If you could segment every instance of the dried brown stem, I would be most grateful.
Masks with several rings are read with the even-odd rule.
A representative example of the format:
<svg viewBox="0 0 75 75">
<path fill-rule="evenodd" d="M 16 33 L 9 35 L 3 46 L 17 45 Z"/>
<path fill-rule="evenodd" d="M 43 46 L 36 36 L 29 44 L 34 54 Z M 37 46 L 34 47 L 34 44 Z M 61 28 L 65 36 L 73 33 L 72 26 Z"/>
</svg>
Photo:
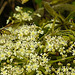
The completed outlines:
<svg viewBox="0 0 75 75">
<path fill-rule="evenodd" d="M 0 6 L 2 6 L 4 0 L 1 0 Z"/>
<path fill-rule="evenodd" d="M 0 10 L 0 15 L 1 15 L 4 9 L 7 4 L 7 1 L 5 1 L 1 9 Z"/>
<path fill-rule="evenodd" d="M 32 0 L 35 11 L 37 8 L 35 2 L 35 0 Z"/>
</svg>

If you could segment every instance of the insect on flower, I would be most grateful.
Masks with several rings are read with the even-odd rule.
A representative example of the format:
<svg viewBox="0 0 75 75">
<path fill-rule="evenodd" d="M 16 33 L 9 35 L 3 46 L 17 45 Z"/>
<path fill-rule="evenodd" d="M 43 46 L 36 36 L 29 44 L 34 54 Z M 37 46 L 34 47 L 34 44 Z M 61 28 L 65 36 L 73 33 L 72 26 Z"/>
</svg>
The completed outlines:
<svg viewBox="0 0 75 75">
<path fill-rule="evenodd" d="M 1 29 L 0 32 L 2 34 L 8 34 L 8 35 L 12 33 L 10 31 L 5 29 Z"/>
<path fill-rule="evenodd" d="M 8 34 L 8 35 L 12 33 L 10 32 L 11 31 L 4 29 L 11 26 L 13 24 L 11 23 L 10 23 L 4 27 L 0 29 L 0 34 Z"/>
</svg>

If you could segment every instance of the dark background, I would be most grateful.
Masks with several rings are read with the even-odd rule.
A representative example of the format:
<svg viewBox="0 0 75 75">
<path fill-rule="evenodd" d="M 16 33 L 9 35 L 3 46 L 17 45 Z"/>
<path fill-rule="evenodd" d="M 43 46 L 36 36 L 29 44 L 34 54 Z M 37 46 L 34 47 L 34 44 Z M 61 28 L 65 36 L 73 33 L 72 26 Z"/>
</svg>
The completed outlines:
<svg viewBox="0 0 75 75">
<path fill-rule="evenodd" d="M 0 15 L 0 28 L 6 25 L 6 21 L 10 15 L 11 16 L 15 12 L 15 8 L 16 6 L 29 7 L 29 8 L 32 8 L 34 11 L 37 10 L 39 8 L 42 7 L 42 1 L 47 1 L 47 2 L 51 2 L 54 1 L 54 0 L 29 0 L 28 2 L 24 3 L 23 5 L 21 0 L 0 0 L 0 12 L 3 6 L 5 8 L 2 11 Z M 69 2 L 67 3 L 75 5 L 75 1 L 74 0 L 69 0 Z M 63 14 L 66 17 L 68 12 L 66 10 Z M 62 0 L 57 0 L 58 2 L 56 4 L 52 4 L 52 5 L 55 5 L 60 3 L 60 1 L 62 1 Z M 6 5 L 4 6 L 4 4 Z M 55 0 L 56 1 L 56 0 Z M 64 0 L 65 1 L 65 0 Z M 62 2 L 61 2 L 62 3 Z M 6 3 L 6 4 L 5 3 Z"/>
</svg>

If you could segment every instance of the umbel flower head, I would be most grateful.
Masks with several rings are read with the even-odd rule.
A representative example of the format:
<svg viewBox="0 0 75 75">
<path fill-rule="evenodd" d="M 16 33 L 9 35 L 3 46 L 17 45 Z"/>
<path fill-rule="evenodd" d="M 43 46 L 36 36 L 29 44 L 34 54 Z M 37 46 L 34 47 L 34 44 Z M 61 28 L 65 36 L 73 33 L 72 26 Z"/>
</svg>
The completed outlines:
<svg viewBox="0 0 75 75">
<path fill-rule="evenodd" d="M 75 42 L 71 41 L 70 44 L 67 39 L 66 41 L 63 37 L 64 36 L 52 36 L 49 34 L 46 35 L 44 32 L 45 30 L 42 29 L 42 27 L 37 26 L 35 23 L 29 24 L 22 23 L 16 28 L 12 26 L 7 28 L 7 30 L 11 32 L 11 34 L 10 35 L 4 34 L 0 35 L 0 62 L 1 64 L 0 69 L 1 67 L 0 75 L 32 75 L 30 74 L 35 75 L 35 74 L 38 75 L 46 75 L 50 74 L 51 75 L 51 74 L 58 75 L 62 74 L 63 75 L 74 75 L 75 73 L 75 67 L 71 66 L 70 62 L 68 65 L 68 61 L 65 63 L 66 58 L 68 60 L 72 58 L 73 63 L 74 65 L 74 61 L 73 59 L 75 55 Z M 12 16 L 16 19 L 13 21 L 19 21 L 21 22 L 28 21 L 32 20 L 32 17 L 28 14 L 30 13 L 24 12 L 23 12 L 21 7 L 17 7 L 16 10 L 18 13 L 18 14 L 16 13 Z M 7 21 L 12 19 L 10 16 L 9 19 Z M 40 38 L 41 38 L 43 37 L 43 38 L 41 41 Z M 57 56 L 56 53 L 59 53 Z M 68 57 L 69 55 L 70 53 L 70 57 Z M 38 13 L 37 17 L 39 15 Z M 69 44 L 69 48 L 68 45 Z M 53 64 L 54 63 L 56 64 Z"/>
<path fill-rule="evenodd" d="M 18 6 L 14 9 L 16 10 L 16 14 L 15 12 L 12 17 L 9 17 L 6 23 L 7 25 L 10 21 L 11 19 L 12 22 L 17 21 L 19 22 L 20 20 L 20 22 L 25 21 L 31 21 L 32 19 L 32 17 L 30 15 L 31 12 L 27 11 L 29 12 L 23 12 L 23 8 Z M 12 19 L 13 17 L 14 19 L 15 20 Z"/>
</svg>

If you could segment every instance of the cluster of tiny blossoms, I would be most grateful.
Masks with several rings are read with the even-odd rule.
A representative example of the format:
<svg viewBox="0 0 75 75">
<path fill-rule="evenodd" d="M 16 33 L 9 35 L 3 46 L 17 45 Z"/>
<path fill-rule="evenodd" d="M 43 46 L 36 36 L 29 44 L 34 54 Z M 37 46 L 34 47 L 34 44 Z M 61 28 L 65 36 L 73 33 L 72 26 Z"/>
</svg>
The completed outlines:
<svg viewBox="0 0 75 75">
<path fill-rule="evenodd" d="M 70 67 L 66 66 L 61 66 L 63 67 L 60 67 L 55 71 L 57 75 L 75 75 L 75 68 Z"/>
<path fill-rule="evenodd" d="M 50 56 L 49 58 L 48 52 L 59 52 L 60 54 L 60 56 L 67 56 L 67 53 L 71 53 L 71 56 L 74 56 L 75 54 L 75 42 L 70 42 L 69 47 L 69 49 L 67 45 L 68 45 L 68 41 L 66 40 L 61 36 L 54 36 L 46 35 L 43 39 L 45 40 L 39 40 L 42 35 L 43 37 L 44 33 L 44 32 L 41 27 L 36 26 L 34 23 L 30 25 L 21 23 L 24 24 L 19 26 L 18 25 L 17 29 L 13 27 L 6 28 L 12 33 L 10 35 L 4 34 L 0 35 L 0 59 L 1 67 L 0 65 L 1 72 L 0 70 L 0 75 L 36 75 L 34 74 L 39 75 L 46 75 L 50 74 L 51 75 L 55 74 L 60 75 L 60 74 L 65 75 L 63 74 L 70 75 L 74 75 L 75 73 L 75 69 L 71 67 L 61 66 L 63 67 L 54 68 L 52 64 L 48 62 L 52 61 L 51 58 Z M 14 16 L 13 17 L 22 22 L 23 21 L 27 21 L 28 19 L 28 21 L 32 20 L 31 16 L 27 13 L 22 11 L 22 8 L 17 6 L 16 11 L 20 12 L 18 14 L 14 14 Z M 11 18 L 9 16 L 9 19 L 7 20 L 7 24 Z M 34 14 L 36 15 L 40 17 L 40 15 L 38 14 Z M 74 65 L 75 64 L 75 60 L 73 60 Z M 43 50 L 43 52 L 40 51 Z M 58 65 L 59 67 L 59 64 Z"/>
<path fill-rule="evenodd" d="M 32 13 L 30 11 L 26 12 L 23 12 L 22 8 L 23 10 L 23 8 L 18 6 L 14 9 L 18 12 L 16 14 L 15 12 L 11 18 L 10 16 L 8 19 L 6 24 L 8 24 L 11 19 L 13 22 L 12 18 L 13 17 L 15 19 L 16 19 L 21 22 L 24 21 L 31 21 L 32 19 L 32 17 L 28 14 Z"/>
<path fill-rule="evenodd" d="M 75 55 L 75 51 L 74 46 L 75 48 L 75 42 L 72 42 L 70 46 L 70 48 L 69 46 L 67 50 L 66 48 L 68 45 L 67 46 L 68 42 L 67 40 L 63 40 L 65 39 L 61 36 L 53 36 L 53 37 L 49 35 L 48 35 L 46 36 L 45 37 L 46 41 L 45 46 L 46 47 L 45 50 L 51 52 L 59 52 L 61 56 L 62 54 L 62 57 L 66 57 L 67 55 L 67 53 L 72 53 L 72 55 Z"/>
<path fill-rule="evenodd" d="M 40 67 L 38 66 L 42 66 L 43 63 L 43 66 L 47 66 L 45 64 L 47 63 L 49 59 L 47 59 L 47 57 L 44 53 L 44 57 L 42 53 L 41 56 L 38 56 L 35 52 L 36 48 L 40 46 L 41 46 L 40 43 L 40 41 L 38 41 L 39 37 L 39 35 L 45 33 L 41 30 L 42 29 L 34 24 L 30 26 L 26 25 L 19 26 L 17 29 L 15 29 L 11 27 L 8 28 L 8 29 L 12 34 L 9 35 L 3 34 L 0 36 L 0 61 L 3 62 L 1 61 L 6 61 L 8 63 L 14 63 L 14 60 L 22 60 L 23 65 L 25 63 L 26 63 L 28 64 L 24 66 L 26 66 L 26 70 L 27 72 L 31 72 L 32 70 L 36 70 Z M 1 74 L 5 75 L 5 72 L 7 72 L 9 75 L 9 71 L 10 72 L 7 68 L 8 71 L 5 71 L 6 70 L 6 69 L 2 70 L 1 69 Z M 4 66 L 2 69 L 5 68 Z M 13 66 L 11 69 L 12 71 Z M 14 74 L 16 75 L 16 73 Z"/>
<path fill-rule="evenodd" d="M 1 69 L 1 75 L 19 75 L 23 74 L 21 75 L 25 74 L 27 75 L 33 71 L 35 72 L 36 70 L 36 75 L 43 75 L 42 71 L 39 69 L 44 68 L 44 72 L 46 75 L 50 73 L 51 73 L 52 70 L 51 65 L 52 64 L 47 64 L 50 59 L 46 57 L 49 56 L 45 53 L 41 53 L 39 56 L 38 53 L 36 51 L 39 46 L 40 49 L 42 45 L 40 41 L 39 40 L 39 35 L 41 35 L 45 32 L 42 29 L 34 24 L 30 25 L 25 25 L 19 26 L 17 29 L 10 27 L 6 30 L 9 30 L 12 34 L 9 35 L 5 34 L 0 35 L 0 61 L 2 66 Z M 59 51 L 61 55 L 63 54 L 65 50 L 64 51 L 60 51 L 61 47 L 63 50 L 63 47 L 67 45 L 67 41 L 65 41 L 61 36 L 55 37 L 57 36 L 53 37 L 50 37 L 52 36 L 48 35 L 44 38 L 47 40 L 45 40 L 46 42 L 45 47 L 47 51 L 50 51 L 55 52 L 55 50 Z M 61 75 L 61 71 L 58 72 L 58 70 L 59 68 L 54 72 L 59 75 L 60 73 Z M 71 47 L 75 45 L 72 42 Z M 71 71 L 70 73 L 72 73 Z"/>
</svg>

